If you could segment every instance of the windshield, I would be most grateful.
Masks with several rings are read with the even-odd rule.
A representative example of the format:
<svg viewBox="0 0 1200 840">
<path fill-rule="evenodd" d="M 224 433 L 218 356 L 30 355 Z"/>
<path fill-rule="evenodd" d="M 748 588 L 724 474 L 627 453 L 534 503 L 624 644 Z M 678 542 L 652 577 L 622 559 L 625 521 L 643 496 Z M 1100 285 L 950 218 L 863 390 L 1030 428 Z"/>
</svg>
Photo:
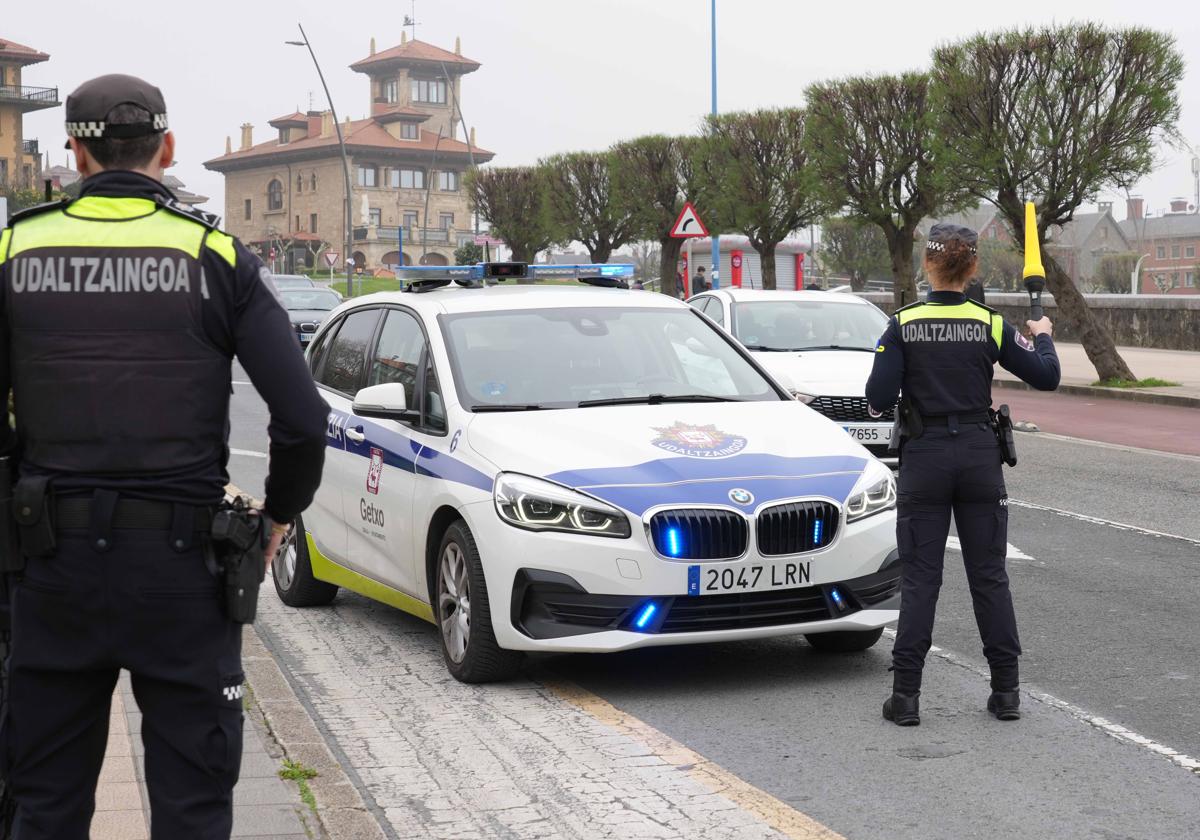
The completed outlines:
<svg viewBox="0 0 1200 840">
<path fill-rule="evenodd" d="M 816 349 L 846 349 L 873 350 L 886 327 L 887 317 L 875 307 L 863 304 L 805 300 L 775 300 L 777 301 L 738 302 L 733 305 L 733 333 L 742 343 L 752 350 L 778 351 Z"/>
<path fill-rule="evenodd" d="M 290 311 L 311 310 L 332 310 L 341 302 L 337 294 L 327 289 L 307 288 L 309 289 L 284 289 L 278 290 L 278 295 L 286 310 Z"/>
<path fill-rule="evenodd" d="M 290 288 L 312 288 L 316 286 L 311 279 L 303 277 L 294 277 L 288 276 L 272 275 L 271 279 L 273 284 L 277 289 Z"/>
<path fill-rule="evenodd" d="M 691 309 L 669 310 L 660 309 L 561 308 L 473 313 L 441 317 L 461 404 L 476 410 L 560 408 L 627 402 L 734 400 L 781 400 L 769 382 L 721 335 Z"/>
</svg>

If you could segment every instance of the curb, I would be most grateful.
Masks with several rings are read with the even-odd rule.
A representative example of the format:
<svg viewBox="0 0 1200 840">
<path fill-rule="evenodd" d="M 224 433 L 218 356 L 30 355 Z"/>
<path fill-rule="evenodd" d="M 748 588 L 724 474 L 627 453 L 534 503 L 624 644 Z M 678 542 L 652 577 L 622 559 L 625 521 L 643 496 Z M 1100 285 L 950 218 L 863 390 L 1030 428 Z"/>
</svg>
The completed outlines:
<svg viewBox="0 0 1200 840">
<path fill-rule="evenodd" d="M 1200 397 L 1150 392 L 1137 389 L 1110 388 L 1069 384 L 1060 384 L 1056 392 L 1107 399 L 1114 399 L 1151 404 L 1168 405 L 1200 409 Z M 1001 388 L 1034 391 L 1032 387 L 1023 382 L 1004 379 L 993 379 L 993 385 Z"/>
<path fill-rule="evenodd" d="M 317 771 L 318 775 L 307 781 L 316 803 L 315 815 L 322 829 L 322 837 L 332 840 L 386 840 L 387 836 L 327 744 L 316 724 L 300 701 L 255 627 L 250 624 L 244 637 L 243 663 L 246 679 L 252 690 L 253 703 L 268 725 L 268 733 L 288 759 Z"/>
</svg>

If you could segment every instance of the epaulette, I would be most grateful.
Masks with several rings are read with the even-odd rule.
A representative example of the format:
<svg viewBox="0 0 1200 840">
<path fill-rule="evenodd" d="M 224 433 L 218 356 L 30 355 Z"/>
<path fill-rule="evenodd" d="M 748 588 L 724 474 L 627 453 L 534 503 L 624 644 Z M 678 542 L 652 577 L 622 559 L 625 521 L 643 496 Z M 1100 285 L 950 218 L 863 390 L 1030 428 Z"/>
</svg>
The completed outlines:
<svg viewBox="0 0 1200 840">
<path fill-rule="evenodd" d="M 8 221 L 9 228 L 20 221 L 48 212 L 64 208 L 70 204 L 73 199 L 61 199 L 59 200 L 40 204 L 23 209 L 11 215 Z"/>
<path fill-rule="evenodd" d="M 914 302 L 898 308 L 895 311 L 896 313 L 917 307 L 922 305 L 926 302 L 922 300 L 918 300 Z"/>
<path fill-rule="evenodd" d="M 979 307 L 984 309 L 993 314 L 1002 314 L 997 310 L 971 298 L 967 298 L 966 302 L 971 303 Z"/>
<path fill-rule="evenodd" d="M 163 209 L 174 214 L 196 222 L 211 230 L 219 230 L 221 220 L 220 216 L 180 203 L 177 199 L 156 195 L 154 200 Z"/>
</svg>

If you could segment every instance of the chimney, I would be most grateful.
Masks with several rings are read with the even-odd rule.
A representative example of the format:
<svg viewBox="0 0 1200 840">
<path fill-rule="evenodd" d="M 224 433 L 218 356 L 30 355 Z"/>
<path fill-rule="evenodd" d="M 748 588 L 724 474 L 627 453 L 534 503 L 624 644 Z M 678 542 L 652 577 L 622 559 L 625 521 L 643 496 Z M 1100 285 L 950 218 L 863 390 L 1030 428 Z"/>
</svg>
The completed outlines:
<svg viewBox="0 0 1200 840">
<path fill-rule="evenodd" d="M 321 132 L 323 120 L 321 112 L 313 110 L 306 112 L 307 124 L 307 137 L 314 137 L 319 136 Z"/>
<path fill-rule="evenodd" d="M 253 145 L 253 139 L 252 135 L 253 131 L 253 126 L 249 123 L 244 123 L 241 127 L 241 140 L 240 151 L 244 151 L 250 149 Z"/>
<path fill-rule="evenodd" d="M 1188 202 L 1186 198 L 1173 198 L 1170 202 L 1170 212 L 1174 214 L 1177 213 L 1186 213 L 1188 208 Z"/>
<path fill-rule="evenodd" d="M 232 150 L 231 137 L 227 135 L 225 146 L 225 154 L 228 155 L 232 154 Z"/>
<path fill-rule="evenodd" d="M 407 45 L 407 33 L 402 30 L 401 37 L 401 46 Z"/>
<path fill-rule="evenodd" d="M 455 54 L 460 56 L 462 55 L 461 48 L 461 37 L 456 35 L 455 48 Z"/>
<path fill-rule="evenodd" d="M 1127 220 L 1141 220 L 1144 216 L 1144 199 L 1140 196 L 1130 196 L 1127 200 Z"/>
<path fill-rule="evenodd" d="M 475 129 L 473 126 L 470 130 L 469 138 L 469 144 L 472 149 L 476 147 L 476 136 Z"/>
<path fill-rule="evenodd" d="M 1111 201 L 1102 201 L 1098 203 L 1098 210 L 1101 215 L 1106 214 L 1111 215 L 1113 204 Z"/>
<path fill-rule="evenodd" d="M 321 137 L 328 137 L 334 134 L 333 119 L 331 111 L 327 110 L 321 113 Z"/>
<path fill-rule="evenodd" d="M 370 57 L 376 55 L 376 42 L 374 37 L 371 37 L 370 41 L 369 52 Z"/>
</svg>

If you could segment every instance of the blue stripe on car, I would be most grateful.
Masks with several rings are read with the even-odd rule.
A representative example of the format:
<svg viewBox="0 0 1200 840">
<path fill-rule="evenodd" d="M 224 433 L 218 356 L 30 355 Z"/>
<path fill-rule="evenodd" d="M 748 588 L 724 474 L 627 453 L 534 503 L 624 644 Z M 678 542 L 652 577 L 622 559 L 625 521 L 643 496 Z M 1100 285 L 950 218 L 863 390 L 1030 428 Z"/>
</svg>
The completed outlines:
<svg viewBox="0 0 1200 840">
<path fill-rule="evenodd" d="M 820 456 L 790 457 L 761 453 L 748 453 L 720 459 L 704 459 L 684 457 L 657 459 L 633 466 L 562 471 L 547 478 L 572 487 L 597 487 L 611 485 L 641 485 L 747 477 L 779 476 L 792 477 L 844 472 L 860 472 L 866 467 L 867 459 L 851 456 Z"/>
</svg>

